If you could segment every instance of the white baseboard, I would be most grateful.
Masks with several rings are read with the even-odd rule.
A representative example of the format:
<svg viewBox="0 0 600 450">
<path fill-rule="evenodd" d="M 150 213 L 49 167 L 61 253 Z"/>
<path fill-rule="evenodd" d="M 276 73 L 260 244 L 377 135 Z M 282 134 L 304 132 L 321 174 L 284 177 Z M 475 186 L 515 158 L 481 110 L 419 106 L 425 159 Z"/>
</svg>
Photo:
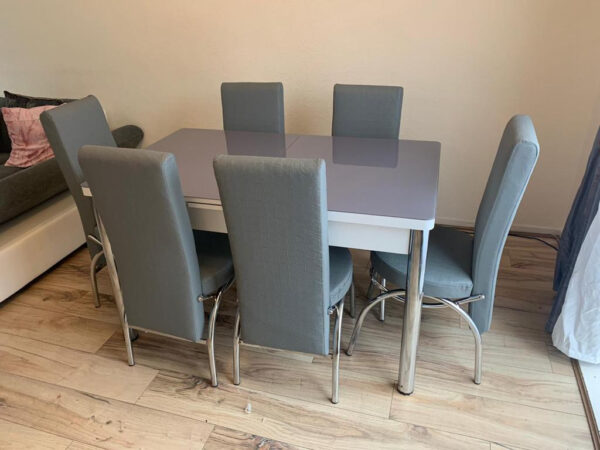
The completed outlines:
<svg viewBox="0 0 600 450">
<path fill-rule="evenodd" d="M 562 230 L 557 228 L 540 226 L 534 225 L 530 225 L 514 224 L 511 229 L 511 232 L 518 232 L 527 233 L 538 234 L 561 235 Z M 474 227 L 474 222 L 468 221 L 452 218 L 443 217 L 439 217 L 435 219 L 437 225 L 446 225 L 464 227 Z"/>
</svg>

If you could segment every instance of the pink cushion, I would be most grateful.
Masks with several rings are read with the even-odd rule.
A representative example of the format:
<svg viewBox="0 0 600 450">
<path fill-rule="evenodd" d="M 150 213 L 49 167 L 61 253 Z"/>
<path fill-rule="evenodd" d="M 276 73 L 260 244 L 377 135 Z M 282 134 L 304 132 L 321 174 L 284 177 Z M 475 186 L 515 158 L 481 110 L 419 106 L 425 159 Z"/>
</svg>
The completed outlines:
<svg viewBox="0 0 600 450">
<path fill-rule="evenodd" d="M 52 105 L 47 105 L 27 109 L 25 108 L 1 108 L 2 113 L 12 145 L 11 153 L 8 160 L 6 161 L 5 166 L 21 167 L 25 168 L 49 159 L 55 157 L 39 119 L 40 113 L 56 107 Z"/>
</svg>

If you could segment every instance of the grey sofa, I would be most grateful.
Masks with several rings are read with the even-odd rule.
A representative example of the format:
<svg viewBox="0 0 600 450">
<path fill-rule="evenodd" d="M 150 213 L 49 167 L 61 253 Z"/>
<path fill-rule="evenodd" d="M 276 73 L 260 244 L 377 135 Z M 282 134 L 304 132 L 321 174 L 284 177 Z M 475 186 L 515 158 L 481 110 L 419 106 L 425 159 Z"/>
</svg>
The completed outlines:
<svg viewBox="0 0 600 450">
<path fill-rule="evenodd" d="M 27 168 L 6 167 L 4 164 L 9 156 L 11 149 L 6 143 L 0 140 L 0 224 L 7 222 L 43 203 L 53 197 L 67 190 L 67 185 L 55 159 L 51 159 Z M 135 125 L 127 125 L 111 131 L 118 146 L 132 148 L 137 147 L 143 138 L 143 130 Z M 0 96 L 0 108 L 5 105 L 5 99 Z"/>
</svg>

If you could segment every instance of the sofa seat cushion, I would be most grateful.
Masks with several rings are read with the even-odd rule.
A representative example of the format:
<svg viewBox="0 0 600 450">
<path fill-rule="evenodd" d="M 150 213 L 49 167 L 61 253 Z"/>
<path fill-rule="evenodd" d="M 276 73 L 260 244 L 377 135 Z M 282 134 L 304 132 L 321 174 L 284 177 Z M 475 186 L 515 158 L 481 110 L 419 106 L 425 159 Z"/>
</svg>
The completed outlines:
<svg viewBox="0 0 600 450">
<path fill-rule="evenodd" d="M 0 225 L 51 198 L 67 189 L 67 185 L 55 159 L 54 158 L 24 169 L 0 165 Z M 3 153 L 0 158 L 6 158 Z"/>
<path fill-rule="evenodd" d="M 9 153 L 0 153 L 0 180 L 4 178 L 25 169 L 23 169 L 18 167 L 14 167 L 6 166 L 3 164 L 8 160 L 9 156 Z"/>
</svg>

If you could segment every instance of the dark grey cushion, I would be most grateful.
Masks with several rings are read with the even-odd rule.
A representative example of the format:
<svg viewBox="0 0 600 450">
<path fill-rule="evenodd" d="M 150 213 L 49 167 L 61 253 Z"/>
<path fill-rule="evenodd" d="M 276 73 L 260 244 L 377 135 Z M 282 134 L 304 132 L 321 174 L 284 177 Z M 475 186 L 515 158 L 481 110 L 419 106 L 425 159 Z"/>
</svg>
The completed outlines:
<svg viewBox="0 0 600 450">
<path fill-rule="evenodd" d="M 0 224 L 12 219 L 67 189 L 66 183 L 55 158 L 43 162 L 27 168 L 19 168 L 0 166 Z"/>
<path fill-rule="evenodd" d="M 281 134 L 285 133 L 284 115 L 283 84 L 275 81 L 274 83 L 222 83 L 221 90 L 224 130 L 264 132 L 277 133 Z"/>
<path fill-rule="evenodd" d="M 140 127 L 133 125 L 126 125 L 113 130 L 112 129 L 112 134 L 115 141 L 118 147 L 127 148 L 137 148 L 140 144 L 144 136 L 144 132 Z"/>
<path fill-rule="evenodd" d="M 10 155 L 9 153 L 0 153 L 0 179 L 1 179 L 8 176 L 21 170 L 23 170 L 23 168 L 8 166 L 3 165 L 5 164 L 5 163 L 8 159 Z"/>
<path fill-rule="evenodd" d="M 444 227 L 437 227 L 430 231 L 423 290 L 425 295 L 444 298 L 457 299 L 470 296 L 472 292 L 473 282 L 471 278 L 473 246 L 473 237 L 465 233 L 452 228 Z M 407 255 L 382 252 L 371 252 L 371 265 L 377 273 L 400 288 L 406 288 L 407 263 L 408 259 Z"/>
<path fill-rule="evenodd" d="M 400 122 L 404 88 L 395 86 L 350 85 L 336 84 L 334 88 L 334 101 L 333 112 L 332 135 L 339 136 L 398 139 Z"/>
</svg>

